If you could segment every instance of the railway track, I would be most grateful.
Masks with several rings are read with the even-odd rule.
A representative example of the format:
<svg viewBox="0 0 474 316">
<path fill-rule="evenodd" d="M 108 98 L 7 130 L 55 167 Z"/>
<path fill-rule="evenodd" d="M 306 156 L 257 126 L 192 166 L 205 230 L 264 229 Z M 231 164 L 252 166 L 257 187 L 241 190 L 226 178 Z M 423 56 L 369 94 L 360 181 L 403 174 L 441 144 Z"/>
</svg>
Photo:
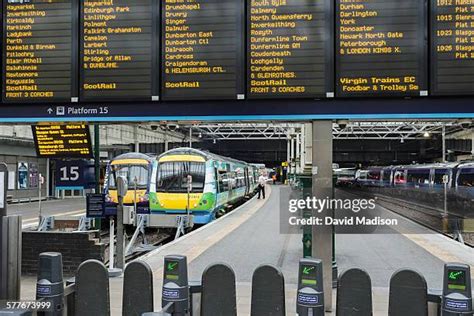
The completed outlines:
<svg viewBox="0 0 474 316">
<path fill-rule="evenodd" d="M 342 189 L 340 190 L 346 193 L 361 196 L 368 198 L 374 198 L 377 200 L 377 204 L 395 213 L 413 221 L 422 226 L 453 239 L 456 237 L 453 233 L 446 232 L 445 225 L 443 221 L 445 214 L 443 210 L 420 204 L 406 201 L 405 200 L 377 193 L 368 192 L 363 190 L 351 189 Z M 461 232 L 462 237 L 465 244 L 471 247 L 474 247 L 474 232 Z M 450 220 L 463 219 L 459 216 L 448 213 Z"/>
<path fill-rule="evenodd" d="M 155 249 L 160 246 L 164 245 L 174 240 L 175 233 L 166 233 L 164 232 L 160 233 L 152 232 L 148 232 L 147 235 L 148 244 L 140 250 L 140 249 L 125 257 L 125 262 L 129 262 L 139 258 L 149 252 Z M 251 200 L 254 194 L 251 195 L 242 200 L 230 205 L 226 213 L 226 214 L 246 203 Z M 109 231 L 101 231 L 101 239 L 106 245 L 106 249 L 105 253 L 108 257 L 109 252 L 108 249 L 110 245 L 109 235 Z M 135 245 L 139 244 L 143 242 L 143 238 L 139 237 L 135 243 Z M 110 258 L 106 257 L 103 264 L 108 264 Z M 195 230 L 197 226 L 190 230 Z M 140 248 L 140 246 L 136 247 Z"/>
</svg>

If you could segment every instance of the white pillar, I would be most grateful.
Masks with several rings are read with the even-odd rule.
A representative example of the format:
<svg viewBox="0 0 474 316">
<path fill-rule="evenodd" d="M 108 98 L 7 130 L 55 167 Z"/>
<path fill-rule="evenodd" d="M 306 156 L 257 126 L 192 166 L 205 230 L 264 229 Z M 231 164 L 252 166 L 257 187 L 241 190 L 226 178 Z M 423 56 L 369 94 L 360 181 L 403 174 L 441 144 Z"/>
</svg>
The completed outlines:
<svg viewBox="0 0 474 316">
<path fill-rule="evenodd" d="M 312 128 L 312 150 L 313 154 L 312 159 L 312 196 L 320 200 L 333 198 L 332 179 L 333 146 L 332 133 L 332 121 L 314 121 Z M 312 256 L 322 260 L 323 264 L 323 282 L 325 307 L 326 311 L 332 311 L 332 249 L 332 240 L 333 227 L 329 225 L 314 225 L 312 228 Z M 325 216 L 333 217 L 332 209 L 326 208 L 319 212 L 313 212 L 313 216 L 320 218 L 324 221 Z"/>
<path fill-rule="evenodd" d="M 192 126 L 190 126 L 189 131 L 189 147 L 192 148 Z"/>
<path fill-rule="evenodd" d="M 300 143 L 301 143 L 300 136 L 301 136 L 299 130 L 296 135 L 296 157 L 295 162 L 296 174 L 301 174 L 300 165 L 299 161 L 301 160 Z"/>
<path fill-rule="evenodd" d="M 134 150 L 135 152 L 139 152 L 139 148 L 138 133 L 138 124 L 135 124 L 133 129 L 134 139 Z"/>
<path fill-rule="evenodd" d="M 290 167 L 292 175 L 294 172 L 295 174 L 295 136 L 293 135 L 291 135 L 290 146 L 290 162 L 291 160 Z"/>
<path fill-rule="evenodd" d="M 474 128 L 472 129 L 471 130 L 471 154 L 474 158 Z"/>
<path fill-rule="evenodd" d="M 305 124 L 302 124 L 301 126 L 300 135 L 300 139 L 301 145 L 300 143 L 301 148 L 300 153 L 300 169 L 302 174 L 304 172 L 305 162 Z"/>
<path fill-rule="evenodd" d="M 289 134 L 287 137 L 287 160 L 288 164 L 289 166 L 289 164 L 291 157 L 290 158 L 291 152 L 290 154 L 291 149 L 291 145 L 289 137 Z M 289 167 L 288 167 L 288 171 L 289 171 Z"/>
</svg>

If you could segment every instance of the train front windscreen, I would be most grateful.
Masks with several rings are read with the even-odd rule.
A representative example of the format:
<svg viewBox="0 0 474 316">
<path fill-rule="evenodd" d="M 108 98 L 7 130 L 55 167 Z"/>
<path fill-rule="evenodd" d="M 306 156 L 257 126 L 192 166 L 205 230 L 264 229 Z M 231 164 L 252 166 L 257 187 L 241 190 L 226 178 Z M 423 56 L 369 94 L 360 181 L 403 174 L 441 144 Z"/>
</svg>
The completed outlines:
<svg viewBox="0 0 474 316">
<path fill-rule="evenodd" d="M 116 180 L 120 175 L 127 179 L 128 189 L 127 193 L 124 198 L 124 204 L 148 204 L 148 193 L 150 180 L 151 168 L 148 164 L 126 164 L 112 163 L 108 170 L 106 186 L 107 198 L 107 202 L 112 203 L 118 203 Z"/>
<path fill-rule="evenodd" d="M 164 162 L 159 164 L 158 168 L 157 183 L 157 192 L 180 193 L 187 193 L 188 189 L 188 175 L 192 176 L 192 184 L 191 193 L 202 193 L 204 189 L 205 179 L 205 163 L 201 162 Z"/>
<path fill-rule="evenodd" d="M 128 189 L 135 189 L 135 185 L 137 189 L 147 189 L 149 180 L 149 171 L 147 165 L 112 165 L 111 175 L 109 178 L 109 189 L 116 188 L 116 180 L 118 176 L 123 176 L 127 179 L 128 185 Z"/>
</svg>

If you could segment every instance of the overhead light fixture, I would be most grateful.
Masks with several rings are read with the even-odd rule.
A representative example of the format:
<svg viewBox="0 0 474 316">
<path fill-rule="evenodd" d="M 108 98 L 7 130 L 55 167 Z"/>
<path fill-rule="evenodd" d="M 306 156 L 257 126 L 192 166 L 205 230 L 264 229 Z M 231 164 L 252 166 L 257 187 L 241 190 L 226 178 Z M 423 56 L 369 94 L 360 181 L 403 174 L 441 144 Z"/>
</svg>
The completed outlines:
<svg viewBox="0 0 474 316">
<path fill-rule="evenodd" d="M 424 132 L 423 136 L 426 138 L 429 138 L 430 137 L 430 133 L 428 132 Z"/>
<path fill-rule="evenodd" d="M 400 141 L 402 143 L 404 143 L 404 138 L 401 138 Z"/>
<path fill-rule="evenodd" d="M 216 144 L 217 140 L 215 139 L 213 139 L 213 143 Z"/>
<path fill-rule="evenodd" d="M 199 133 L 198 136 L 200 138 L 202 138 L 202 133 Z"/>
</svg>

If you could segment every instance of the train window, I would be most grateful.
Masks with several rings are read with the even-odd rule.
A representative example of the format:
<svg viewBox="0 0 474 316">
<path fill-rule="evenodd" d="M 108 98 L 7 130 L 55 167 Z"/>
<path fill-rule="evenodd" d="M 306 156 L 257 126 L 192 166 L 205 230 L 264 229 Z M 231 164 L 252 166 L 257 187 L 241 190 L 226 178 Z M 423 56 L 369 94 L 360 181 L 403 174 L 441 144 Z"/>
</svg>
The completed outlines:
<svg viewBox="0 0 474 316">
<path fill-rule="evenodd" d="M 243 187 L 245 186 L 245 182 L 244 171 L 243 169 L 238 169 L 236 172 L 236 187 L 239 188 Z"/>
<path fill-rule="evenodd" d="M 407 183 L 416 184 L 429 184 L 430 174 L 430 170 L 428 169 L 415 169 L 413 170 L 408 170 L 407 175 Z"/>
<path fill-rule="evenodd" d="M 203 192 L 205 181 L 205 164 L 200 162 L 165 162 L 159 164 L 157 176 L 157 192 L 165 192 L 184 193 L 188 191 L 187 183 L 188 175 L 192 176 L 192 192 L 197 193 Z"/>
<path fill-rule="evenodd" d="M 395 184 L 402 184 L 406 183 L 405 174 L 404 170 L 397 170 L 394 175 L 394 180 Z"/>
<path fill-rule="evenodd" d="M 132 190 L 135 186 L 135 182 L 136 180 L 137 189 L 146 189 L 148 186 L 149 174 L 148 165 L 113 165 L 112 168 L 112 176 L 109 177 L 109 188 L 114 189 L 116 186 L 116 181 L 115 181 L 118 176 L 124 176 L 128 181 L 128 188 Z"/>
<path fill-rule="evenodd" d="M 434 184 L 437 185 L 443 185 L 443 176 L 448 175 L 449 173 L 447 169 L 435 169 L 434 180 Z"/>
<path fill-rule="evenodd" d="M 458 177 L 458 186 L 473 187 L 474 187 L 474 169 L 461 169 L 460 173 Z"/>
<path fill-rule="evenodd" d="M 380 170 L 373 170 L 368 172 L 367 177 L 370 180 L 380 180 Z"/>
<path fill-rule="evenodd" d="M 227 173 L 228 172 L 224 170 L 220 170 L 218 173 L 218 179 L 219 193 L 228 191 L 229 189 Z"/>
<path fill-rule="evenodd" d="M 383 181 L 390 181 L 391 174 L 390 170 L 383 170 Z"/>
</svg>

